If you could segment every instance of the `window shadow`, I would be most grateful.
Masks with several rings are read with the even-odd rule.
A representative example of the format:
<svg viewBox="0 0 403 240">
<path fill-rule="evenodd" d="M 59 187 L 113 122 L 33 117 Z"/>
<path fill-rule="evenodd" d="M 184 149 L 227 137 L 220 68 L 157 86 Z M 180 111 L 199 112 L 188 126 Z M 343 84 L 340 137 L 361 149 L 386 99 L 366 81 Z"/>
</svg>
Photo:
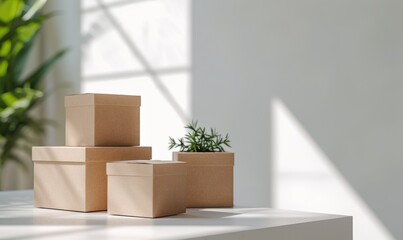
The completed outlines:
<svg viewBox="0 0 403 240">
<path fill-rule="evenodd" d="M 171 93 L 160 78 L 157 71 L 155 71 L 149 62 L 146 58 L 141 52 L 134 41 L 133 41 L 110 11 L 107 5 L 101 0 L 97 0 L 97 3 L 100 9 L 106 17 L 110 22 L 113 27 L 119 34 L 121 38 L 130 50 L 133 55 L 141 64 L 144 69 L 144 71 L 151 79 L 157 88 L 162 94 L 167 101 L 176 112 L 183 122 L 189 122 L 189 117 L 182 108 L 177 102 Z M 171 70 L 170 73 L 174 72 L 176 70 Z"/>
</svg>

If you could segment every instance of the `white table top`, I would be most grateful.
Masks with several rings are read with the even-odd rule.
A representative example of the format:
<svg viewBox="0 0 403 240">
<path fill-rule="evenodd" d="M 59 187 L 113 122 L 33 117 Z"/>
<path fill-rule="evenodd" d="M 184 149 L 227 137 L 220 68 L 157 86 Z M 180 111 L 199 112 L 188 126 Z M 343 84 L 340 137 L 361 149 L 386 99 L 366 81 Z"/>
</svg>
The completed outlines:
<svg viewBox="0 0 403 240">
<path fill-rule="evenodd" d="M 297 224 L 342 221 L 346 220 L 346 224 L 341 226 L 343 231 L 350 231 L 351 217 L 314 213 L 310 213 L 262 208 L 243 208 L 239 207 L 233 208 L 188 209 L 187 213 L 165 218 L 151 219 L 108 215 L 106 212 L 85 213 L 35 208 L 33 206 L 33 190 L 20 191 L 0 192 L 0 239 L 92 239 L 185 239 L 202 237 L 207 240 L 211 236 L 230 234 L 241 232 L 290 226 Z"/>
</svg>

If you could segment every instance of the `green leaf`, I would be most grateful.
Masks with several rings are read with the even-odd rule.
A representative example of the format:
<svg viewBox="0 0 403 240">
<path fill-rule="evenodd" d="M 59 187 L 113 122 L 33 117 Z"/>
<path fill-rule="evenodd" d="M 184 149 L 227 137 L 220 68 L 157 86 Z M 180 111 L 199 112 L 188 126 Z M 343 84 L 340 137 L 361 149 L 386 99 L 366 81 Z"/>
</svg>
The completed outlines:
<svg viewBox="0 0 403 240">
<path fill-rule="evenodd" d="M 20 87 L 25 86 L 29 86 L 35 89 L 39 86 L 38 85 L 42 80 L 45 75 L 51 68 L 67 51 L 67 49 L 62 49 L 64 50 L 59 51 L 44 63 L 40 66 L 31 74 L 24 80 L 21 82 Z"/>
<path fill-rule="evenodd" d="M 22 0 L 1 0 L 0 3 L 0 20 L 4 22 L 9 22 L 19 16 L 20 16 L 24 7 L 24 1 Z"/>
<path fill-rule="evenodd" d="M 7 35 L 8 30 L 9 32 L 9 28 L 6 24 L 6 26 L 0 25 L 0 39 L 1 39 L 3 38 L 6 33 Z M 2 45 L 1 43 L 0 45 Z"/>
<path fill-rule="evenodd" d="M 8 66 L 8 62 L 3 60 L 3 61 L 0 62 L 0 77 L 4 76 L 5 74 L 6 76 Z M 0 80 L 0 81 L 4 81 L 2 80 Z"/>
<path fill-rule="evenodd" d="M 12 25 L 8 26 L 6 31 L 4 35 L 0 37 L 0 47 L 6 41 L 11 40 L 17 38 L 18 34 L 16 34 L 17 29 L 31 24 L 34 23 L 42 24 L 44 20 L 53 15 L 42 15 L 28 20 L 27 21 L 23 21 L 23 20 L 19 18 L 15 19 L 12 23 Z"/>
<path fill-rule="evenodd" d="M 5 41 L 0 47 L 0 56 L 6 56 L 10 54 L 11 48 L 11 41 L 9 40 L 7 41 Z"/>
<path fill-rule="evenodd" d="M 6 92 L 8 93 L 4 93 L 1 95 L 1 99 L 6 105 L 7 106 L 12 106 L 16 101 L 17 103 L 18 99 L 13 92 Z"/>
<path fill-rule="evenodd" d="M 26 25 L 20 27 L 16 29 L 16 32 L 20 41 L 26 42 L 30 40 L 37 32 L 40 28 L 42 23 L 42 19 L 41 21 L 33 22 L 30 23 Z"/>
<path fill-rule="evenodd" d="M 19 114 L 29 108 L 33 103 L 35 101 L 43 96 L 43 94 L 41 91 L 27 88 L 19 88 L 14 91 L 1 94 L 0 99 L 1 105 L 5 106 L 0 112 L 0 121 L 4 122 L 11 118 L 11 119 L 18 120 L 18 114 Z"/>
<path fill-rule="evenodd" d="M 36 33 L 30 40 L 24 43 L 23 44 L 21 50 L 18 52 L 10 63 L 11 67 L 9 68 L 11 73 L 13 77 L 13 80 L 16 81 L 20 80 L 21 75 L 26 64 L 28 57 L 28 55 L 33 45 L 33 43 L 36 38 Z"/>
</svg>

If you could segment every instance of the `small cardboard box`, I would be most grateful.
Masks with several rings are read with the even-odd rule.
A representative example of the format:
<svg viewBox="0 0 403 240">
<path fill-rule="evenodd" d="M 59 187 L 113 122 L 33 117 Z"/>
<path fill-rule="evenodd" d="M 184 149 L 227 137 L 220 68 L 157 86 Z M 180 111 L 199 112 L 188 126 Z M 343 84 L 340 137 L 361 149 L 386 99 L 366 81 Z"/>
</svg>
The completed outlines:
<svg viewBox="0 0 403 240">
<path fill-rule="evenodd" d="M 151 159 L 151 147 L 32 147 L 32 159 L 34 163 L 34 205 L 38 207 L 77 211 L 87 212 L 94 211 L 104 211 L 107 207 L 107 188 L 106 161 L 113 161 L 133 159 Z"/>
<path fill-rule="evenodd" d="M 108 214 L 155 218 L 178 214 L 186 212 L 186 165 L 184 162 L 162 161 L 151 160 L 153 161 L 124 161 L 109 163 L 107 164 L 108 186 Z"/>
<path fill-rule="evenodd" d="M 98 94 L 79 94 L 65 97 L 66 123 L 66 146 L 73 146 L 138 146 L 140 143 L 140 114 L 141 96 Z"/>
<path fill-rule="evenodd" d="M 234 157 L 234 153 L 226 152 L 173 152 L 173 161 L 183 161 L 188 164 L 187 193 L 187 207 L 193 208 L 218 207 L 233 207 L 233 177 Z"/>
</svg>

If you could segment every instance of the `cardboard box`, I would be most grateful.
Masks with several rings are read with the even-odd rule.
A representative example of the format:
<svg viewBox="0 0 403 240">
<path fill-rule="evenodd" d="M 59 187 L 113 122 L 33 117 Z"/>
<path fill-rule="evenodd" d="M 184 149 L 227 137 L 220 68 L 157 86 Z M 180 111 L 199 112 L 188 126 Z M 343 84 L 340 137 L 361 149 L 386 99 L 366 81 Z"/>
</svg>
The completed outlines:
<svg viewBox="0 0 403 240">
<path fill-rule="evenodd" d="M 127 161 L 107 163 L 108 187 L 108 213 L 110 214 L 153 218 L 173 215 L 186 212 L 186 163 L 170 161 L 159 161 L 154 160 L 150 161 Z"/>
<path fill-rule="evenodd" d="M 183 161 L 188 164 L 187 193 L 187 207 L 195 208 L 216 207 L 233 207 L 233 177 L 234 153 L 226 152 L 173 152 L 173 161 Z"/>
<path fill-rule="evenodd" d="M 138 146 L 140 143 L 140 114 L 141 96 L 98 94 L 80 94 L 65 97 L 66 123 L 66 146 L 73 146 Z"/>
<path fill-rule="evenodd" d="M 111 161 L 143 159 L 151 159 L 151 147 L 32 147 L 32 159 L 34 163 L 34 204 L 36 207 L 88 212 L 93 211 L 104 211 L 107 207 L 107 187 L 106 162 Z"/>
</svg>

